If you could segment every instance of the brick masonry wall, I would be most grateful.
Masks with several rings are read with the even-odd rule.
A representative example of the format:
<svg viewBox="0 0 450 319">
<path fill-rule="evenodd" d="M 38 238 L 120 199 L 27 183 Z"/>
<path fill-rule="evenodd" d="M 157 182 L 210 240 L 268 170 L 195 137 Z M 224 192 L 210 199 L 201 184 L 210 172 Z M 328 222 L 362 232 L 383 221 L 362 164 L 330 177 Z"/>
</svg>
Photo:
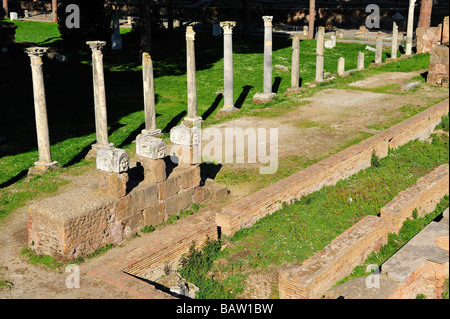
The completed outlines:
<svg viewBox="0 0 450 319">
<path fill-rule="evenodd" d="M 427 83 L 434 85 L 438 85 L 444 87 L 449 87 L 449 47 L 444 45 L 435 46 L 431 49 L 430 54 L 430 63 L 428 71 L 427 79 Z"/>
<path fill-rule="evenodd" d="M 350 274 L 354 267 L 362 263 L 371 252 L 378 250 L 387 243 L 388 235 L 387 225 L 383 219 L 375 216 L 366 216 L 366 217 L 334 239 L 333 241 L 322 250 L 304 262 L 300 266 L 294 265 L 289 265 L 279 271 L 279 290 L 280 298 L 285 299 L 312 299 L 321 298 L 323 294 L 337 282 Z"/>
<path fill-rule="evenodd" d="M 447 99 L 418 114 L 355 145 L 329 157 L 280 181 L 254 193 L 223 208 L 216 216 L 216 221 L 223 234 L 230 236 L 239 229 L 252 226 L 259 219 L 280 209 L 283 203 L 290 203 L 308 194 L 320 189 L 325 185 L 333 185 L 338 181 L 346 178 L 370 166 L 373 150 L 381 158 L 387 156 L 389 148 L 395 149 L 414 139 L 424 140 L 428 138 L 436 126 L 441 121 L 441 117 L 447 114 L 449 109 L 449 100 Z"/>
<path fill-rule="evenodd" d="M 449 193 L 449 164 L 444 164 L 439 167 L 429 174 L 421 178 L 412 186 L 401 192 L 390 202 L 381 209 L 380 217 L 387 221 L 389 231 L 397 233 L 401 228 L 404 222 L 407 218 L 411 218 L 414 210 L 417 209 L 418 215 L 420 217 L 432 212 L 441 199 L 445 195 Z"/>
<path fill-rule="evenodd" d="M 425 260 L 419 267 L 402 282 L 401 282 L 397 288 L 389 297 L 389 299 L 415 299 L 418 294 L 424 294 L 429 299 L 440 299 L 444 288 L 444 283 L 447 270 L 447 277 L 448 275 L 448 265 L 442 264 L 427 260 Z"/>
<path fill-rule="evenodd" d="M 154 183 L 142 181 L 126 195 L 120 198 L 89 189 L 76 189 L 44 200 L 30 207 L 28 226 L 28 247 L 40 254 L 46 254 L 62 260 L 69 260 L 84 256 L 110 243 L 117 244 L 141 229 L 146 225 L 158 225 L 171 216 L 190 207 L 193 202 L 199 203 L 208 199 L 226 196 L 226 187 L 210 183 L 201 188 L 200 183 L 200 168 L 195 165 L 190 166 L 179 166 L 175 168 L 167 179 L 159 183 Z M 200 191 L 204 196 L 193 196 Z"/>
</svg>

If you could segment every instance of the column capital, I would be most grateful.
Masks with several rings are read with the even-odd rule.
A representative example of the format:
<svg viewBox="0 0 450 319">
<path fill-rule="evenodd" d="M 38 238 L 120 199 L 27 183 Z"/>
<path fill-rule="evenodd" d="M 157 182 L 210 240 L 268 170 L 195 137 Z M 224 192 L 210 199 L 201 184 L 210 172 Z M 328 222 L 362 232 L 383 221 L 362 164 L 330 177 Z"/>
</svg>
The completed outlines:
<svg viewBox="0 0 450 319">
<path fill-rule="evenodd" d="M 186 29 L 186 39 L 193 40 L 195 40 L 195 35 L 196 33 L 194 31 L 192 26 L 188 26 Z"/>
<path fill-rule="evenodd" d="M 264 21 L 264 25 L 267 26 L 272 26 L 272 24 L 273 16 L 263 16 L 262 18 Z"/>
<path fill-rule="evenodd" d="M 39 57 L 39 58 L 43 56 L 47 52 L 49 48 L 47 47 L 31 47 L 26 49 L 25 50 L 25 51 L 30 58 L 35 57 Z"/>
<path fill-rule="evenodd" d="M 90 47 L 92 51 L 97 51 L 102 49 L 106 44 L 106 42 L 104 41 L 87 41 L 86 44 Z"/>
<path fill-rule="evenodd" d="M 225 22 L 220 22 L 220 25 L 223 29 L 224 34 L 232 34 L 232 31 L 235 26 L 236 26 L 236 22 L 234 21 L 223 21 Z"/>
</svg>

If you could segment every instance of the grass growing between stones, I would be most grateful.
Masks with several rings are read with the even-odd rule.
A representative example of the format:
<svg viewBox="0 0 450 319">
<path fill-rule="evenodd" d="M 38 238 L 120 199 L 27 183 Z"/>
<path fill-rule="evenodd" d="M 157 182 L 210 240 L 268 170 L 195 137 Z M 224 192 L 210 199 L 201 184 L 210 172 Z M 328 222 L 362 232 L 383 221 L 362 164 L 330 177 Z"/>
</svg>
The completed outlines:
<svg viewBox="0 0 450 319">
<path fill-rule="evenodd" d="M 381 208 L 394 198 L 401 191 L 411 186 L 421 177 L 429 173 L 438 166 L 449 162 L 449 144 L 448 137 L 433 135 L 433 141 L 429 143 L 412 141 L 396 150 L 391 150 L 388 156 L 379 160 L 377 167 L 371 167 L 339 182 L 334 186 L 327 186 L 274 213 L 259 220 L 252 227 L 239 230 L 230 238 L 226 238 L 225 243 L 229 245 L 220 258 L 207 273 L 206 278 L 213 279 L 221 283 L 225 282 L 229 276 L 244 276 L 256 271 L 272 269 L 285 263 L 294 262 L 300 263 L 321 250 L 337 236 L 367 215 L 378 215 Z M 417 231 L 433 218 L 429 217 L 418 222 L 414 221 L 410 226 L 407 222 L 408 236 Z M 441 207 L 448 206 L 448 202 L 441 203 Z M 395 239 L 391 235 L 391 241 Z"/>
<path fill-rule="evenodd" d="M 369 265 L 376 265 L 379 267 L 393 255 L 402 247 L 444 211 L 449 205 L 449 197 L 447 194 L 437 206 L 433 212 L 419 218 L 415 216 L 411 219 L 406 220 L 398 234 L 393 233 L 389 233 L 388 238 L 388 243 L 381 248 L 379 252 L 372 252 L 366 259 L 362 265 L 355 267 L 350 275 L 338 282 L 335 286 L 342 284 L 350 280 L 358 277 L 370 275 L 373 272 L 366 272 L 366 267 Z"/>
</svg>

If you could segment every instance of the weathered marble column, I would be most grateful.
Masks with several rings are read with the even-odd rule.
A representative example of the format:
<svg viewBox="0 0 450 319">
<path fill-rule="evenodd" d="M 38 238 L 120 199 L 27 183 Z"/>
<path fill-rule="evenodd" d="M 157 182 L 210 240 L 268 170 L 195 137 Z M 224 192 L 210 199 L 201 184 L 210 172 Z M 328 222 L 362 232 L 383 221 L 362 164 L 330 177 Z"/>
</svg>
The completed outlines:
<svg viewBox="0 0 450 319">
<path fill-rule="evenodd" d="M 293 33 L 292 35 L 291 33 L 292 41 L 292 52 L 291 73 L 291 89 L 298 89 L 299 87 L 299 65 L 300 43 L 300 33 Z"/>
<path fill-rule="evenodd" d="M 263 16 L 264 24 L 264 60 L 263 89 L 263 93 L 256 93 L 253 98 L 253 103 L 257 104 L 260 103 L 266 103 L 270 102 L 277 94 L 272 92 L 272 28 L 273 30 L 272 24 L 273 16 Z"/>
<path fill-rule="evenodd" d="M 104 80 L 103 61 L 103 55 L 101 49 L 106 45 L 106 41 L 88 41 L 87 44 L 91 48 L 92 52 L 93 83 L 94 89 L 95 118 L 96 128 L 96 143 L 92 147 L 97 149 L 103 146 L 112 146 L 112 143 L 108 142 L 107 110 L 106 107 L 106 97 Z"/>
<path fill-rule="evenodd" d="M 39 161 L 34 163 L 35 165 L 35 169 L 40 169 L 44 171 L 48 168 L 57 168 L 57 162 L 52 160 L 51 155 L 49 133 L 45 93 L 43 70 L 42 65 L 43 65 L 42 58 L 49 48 L 36 47 L 32 47 L 25 50 L 30 58 L 31 64 L 33 88 L 35 112 L 35 116 L 38 147 L 39 157 Z"/>
<path fill-rule="evenodd" d="M 315 80 L 318 82 L 322 82 L 324 79 L 324 36 L 325 28 L 321 25 L 318 30 L 317 36 L 316 57 L 316 75 Z"/>
<path fill-rule="evenodd" d="M 226 112 L 239 110 L 234 107 L 233 82 L 233 55 L 232 32 L 233 28 L 237 23 L 233 21 L 226 21 L 219 23 L 223 30 L 224 40 L 224 105 L 221 111 L 226 111 Z"/>
<path fill-rule="evenodd" d="M 192 126 L 198 123 L 201 123 L 202 119 L 201 117 L 197 115 L 197 98 L 196 75 L 195 50 L 195 33 L 192 26 L 188 26 L 186 30 L 186 40 L 187 72 L 187 87 L 188 109 L 188 113 L 184 120 L 184 124 L 188 126 Z"/>
<path fill-rule="evenodd" d="M 155 95 L 154 84 L 153 65 L 151 57 L 147 52 L 144 52 L 142 56 L 142 71 L 143 79 L 144 101 L 145 124 L 145 128 L 141 133 L 152 135 L 156 135 L 161 133 L 161 130 L 157 129 L 156 122 L 156 116 Z"/>
<path fill-rule="evenodd" d="M 376 40 L 376 44 L 375 59 L 375 63 L 378 64 L 382 63 L 382 51 L 383 47 L 382 32 L 378 32 Z"/>
<path fill-rule="evenodd" d="M 337 72 L 338 76 L 343 76 L 345 72 L 345 58 L 342 57 L 338 59 L 337 68 Z"/>
<path fill-rule="evenodd" d="M 412 47 L 413 37 L 414 29 L 413 31 L 414 25 L 414 12 L 415 4 L 416 0 L 410 0 L 409 5 L 408 19 L 407 26 L 407 41 L 406 46 L 405 55 L 411 55 L 412 53 Z"/>
<path fill-rule="evenodd" d="M 263 94 L 272 94 L 272 31 L 273 27 L 272 24 L 273 16 L 263 16 L 264 24 L 264 87 Z"/>
<path fill-rule="evenodd" d="M 359 52 L 358 55 L 357 65 L 357 69 L 360 70 L 364 69 L 364 65 L 365 55 L 363 52 Z"/>
<path fill-rule="evenodd" d="M 397 58 L 398 46 L 398 27 L 396 23 L 394 21 L 393 23 L 393 27 L 392 42 L 391 53 L 391 57 L 392 59 L 396 59 Z"/>
</svg>

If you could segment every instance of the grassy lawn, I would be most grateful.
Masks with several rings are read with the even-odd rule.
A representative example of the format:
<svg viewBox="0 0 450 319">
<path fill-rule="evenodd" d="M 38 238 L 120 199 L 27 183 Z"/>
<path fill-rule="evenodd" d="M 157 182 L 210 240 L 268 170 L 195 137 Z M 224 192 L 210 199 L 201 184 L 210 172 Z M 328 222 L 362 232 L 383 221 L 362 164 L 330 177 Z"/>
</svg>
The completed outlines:
<svg viewBox="0 0 450 319">
<path fill-rule="evenodd" d="M 0 143 L 0 220 L 12 210 L 22 205 L 25 200 L 46 192 L 51 192 L 65 182 L 58 177 L 60 173 L 91 163 L 84 160 L 85 155 L 95 141 L 95 131 L 91 62 L 89 46 L 73 48 L 60 41 L 56 24 L 18 21 L 17 41 L 32 41 L 49 46 L 68 57 L 68 62 L 62 63 L 52 60 L 44 60 L 45 83 L 52 156 L 64 168 L 48 176 L 32 178 L 38 187 L 23 180 L 28 169 L 38 158 L 35 127 L 31 77 L 28 57 L 18 49 L 13 62 L 0 68 L 0 77 L 9 79 L 0 83 L 0 92 L 3 107 L 0 122 L 0 136 L 4 139 Z M 274 67 L 274 90 L 280 94 L 268 105 L 252 105 L 253 94 L 262 91 L 263 79 L 263 39 L 257 36 L 234 36 L 234 98 L 241 111 L 222 118 L 213 117 L 223 104 L 223 99 L 216 92 L 223 89 L 223 38 L 197 32 L 196 44 L 198 112 L 205 120 L 205 126 L 247 115 L 255 115 L 263 117 L 280 115 L 300 105 L 295 96 L 285 97 L 281 95 L 290 85 L 290 72 L 283 72 Z M 112 51 L 108 46 L 104 50 L 105 75 L 110 139 L 116 147 L 127 149 L 133 156 L 134 148 L 132 142 L 144 126 L 142 79 L 137 35 L 129 30 L 123 30 L 123 51 Z M 154 61 L 157 117 L 157 125 L 164 131 L 167 140 L 170 128 L 180 123 L 186 113 L 187 107 L 185 63 L 185 34 L 175 32 L 167 42 L 167 34 L 154 34 L 152 57 Z M 321 84 L 305 93 L 312 95 L 321 89 L 343 87 L 352 81 L 380 72 L 420 70 L 428 67 L 429 55 L 423 54 L 381 68 L 354 73 L 351 77 Z M 325 72 L 336 73 L 338 57 L 346 57 L 346 69 L 356 68 L 358 51 L 364 51 L 365 45 L 342 43 L 332 50 L 326 50 Z M 303 86 L 314 79 L 315 69 L 315 40 L 301 42 L 300 73 Z M 290 67 L 291 43 L 289 39 L 275 37 L 273 63 Z M 276 181 L 311 163 L 299 158 L 289 158 L 282 160 L 295 162 L 294 168 L 281 170 L 277 176 L 272 176 Z M 366 67 L 375 58 L 366 51 Z M 235 176 L 222 176 L 222 183 L 230 182 Z M 355 137 L 355 143 L 370 135 Z M 250 178 L 264 178 L 263 183 L 269 183 L 268 176 Z"/>
<path fill-rule="evenodd" d="M 327 186 L 276 212 L 257 221 L 252 227 L 239 230 L 230 238 L 224 239 L 229 247 L 224 251 L 209 251 L 201 260 L 209 260 L 205 265 L 206 269 L 196 272 L 204 274 L 201 278 L 190 274 L 187 268 L 194 267 L 191 263 L 186 262 L 181 272 L 188 276 L 187 280 L 193 280 L 194 284 L 204 285 L 208 288 L 200 294 L 199 298 L 238 297 L 245 287 L 245 279 L 248 274 L 258 270 L 272 268 L 290 262 L 302 262 L 322 249 L 337 236 L 367 215 L 378 215 L 381 208 L 394 198 L 401 191 L 412 185 L 421 177 L 429 173 L 436 167 L 449 161 L 449 142 L 448 137 L 434 135 L 432 143 L 413 141 L 390 153 L 386 158 L 379 160 L 378 164 L 358 173 L 347 179 L 339 182 L 334 186 Z M 390 235 L 388 245 L 377 254 L 371 255 L 367 262 L 380 264 L 425 226 L 448 206 L 448 195 L 441 203 L 435 213 L 423 218 L 406 222 L 400 235 Z M 354 276 L 361 275 L 362 266 L 355 271 Z M 233 290 L 237 293 L 228 293 Z"/>
</svg>

